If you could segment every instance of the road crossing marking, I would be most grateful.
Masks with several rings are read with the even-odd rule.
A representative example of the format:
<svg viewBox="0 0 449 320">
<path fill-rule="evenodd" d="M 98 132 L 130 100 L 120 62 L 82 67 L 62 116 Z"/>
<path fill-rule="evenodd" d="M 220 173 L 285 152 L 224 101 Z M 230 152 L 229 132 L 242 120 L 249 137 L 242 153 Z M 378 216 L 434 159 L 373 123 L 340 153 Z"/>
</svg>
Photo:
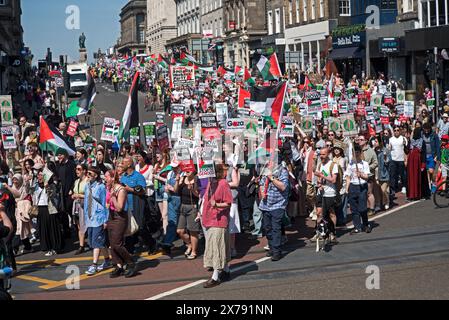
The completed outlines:
<svg viewBox="0 0 449 320">
<path fill-rule="evenodd" d="M 57 283 L 59 281 L 55 281 L 42 278 L 33 276 L 24 275 L 20 275 L 20 276 L 15 277 L 22 280 L 26 280 L 35 282 L 42 283 L 46 285 L 53 285 Z"/>
</svg>

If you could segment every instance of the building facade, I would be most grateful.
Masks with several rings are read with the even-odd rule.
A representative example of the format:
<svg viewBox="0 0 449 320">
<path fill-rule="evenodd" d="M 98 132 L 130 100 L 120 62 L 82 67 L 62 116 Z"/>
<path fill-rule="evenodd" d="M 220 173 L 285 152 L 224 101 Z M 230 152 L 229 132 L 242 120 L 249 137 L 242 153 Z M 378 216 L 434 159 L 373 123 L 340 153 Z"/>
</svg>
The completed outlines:
<svg viewBox="0 0 449 320">
<path fill-rule="evenodd" d="M 186 50 L 192 54 L 197 61 L 206 64 L 209 58 L 208 49 L 209 39 L 203 39 L 201 24 L 201 7 L 202 5 L 200 0 L 174 0 L 176 5 L 177 37 L 174 38 L 167 41 L 167 50 L 177 52 L 184 50 Z"/>
<path fill-rule="evenodd" d="M 208 63 L 210 64 L 223 65 L 224 61 L 223 39 L 224 31 L 224 0 L 202 0 L 201 9 L 201 23 L 203 38 L 209 39 L 209 47 L 208 51 L 209 59 Z"/>
<path fill-rule="evenodd" d="M 266 20 L 267 5 L 266 0 L 224 0 L 224 34 L 224 44 L 225 58 L 224 56 L 225 65 L 232 67 L 238 65 L 253 68 L 257 62 L 259 56 L 263 53 L 262 38 L 267 35 L 267 18 Z"/>
<path fill-rule="evenodd" d="M 177 36 L 176 15 L 176 3 L 172 0 L 168 1 L 164 0 L 147 0 L 147 46 L 150 54 L 160 54 L 165 53 L 167 41 Z"/>
<path fill-rule="evenodd" d="M 120 42 L 117 47 L 117 51 L 122 54 L 134 55 L 141 54 L 145 54 L 149 53 L 147 49 L 146 41 L 147 19 L 147 0 L 130 0 L 122 9 L 120 14 L 121 34 Z"/>
<path fill-rule="evenodd" d="M 287 53 L 286 62 L 288 66 L 293 66 L 304 71 L 315 71 L 322 70 L 326 62 L 325 58 L 328 54 L 331 44 L 329 37 L 332 31 L 339 25 L 348 25 L 350 22 L 350 14 L 345 6 L 345 2 L 333 0 L 285 0 L 285 16 L 286 26 L 285 33 L 286 49 Z"/>
<path fill-rule="evenodd" d="M 6 94 L 11 90 L 15 90 L 16 83 L 25 68 L 25 60 L 22 51 L 24 50 L 23 39 L 23 29 L 21 23 L 21 15 L 22 13 L 20 0 L 2 0 L 0 3 L 0 94 Z"/>
</svg>

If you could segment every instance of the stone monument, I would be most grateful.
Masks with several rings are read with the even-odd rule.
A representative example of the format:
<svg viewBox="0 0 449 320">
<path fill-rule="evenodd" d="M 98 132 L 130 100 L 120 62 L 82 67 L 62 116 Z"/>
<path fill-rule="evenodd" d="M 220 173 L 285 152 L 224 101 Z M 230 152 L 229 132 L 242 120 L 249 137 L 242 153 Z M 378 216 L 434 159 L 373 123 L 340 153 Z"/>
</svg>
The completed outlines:
<svg viewBox="0 0 449 320">
<path fill-rule="evenodd" d="M 86 39 L 86 37 L 83 32 L 82 34 L 79 38 L 79 45 L 80 49 L 79 50 L 80 54 L 80 58 L 79 62 L 82 63 L 87 62 L 87 50 L 85 45 Z"/>
</svg>

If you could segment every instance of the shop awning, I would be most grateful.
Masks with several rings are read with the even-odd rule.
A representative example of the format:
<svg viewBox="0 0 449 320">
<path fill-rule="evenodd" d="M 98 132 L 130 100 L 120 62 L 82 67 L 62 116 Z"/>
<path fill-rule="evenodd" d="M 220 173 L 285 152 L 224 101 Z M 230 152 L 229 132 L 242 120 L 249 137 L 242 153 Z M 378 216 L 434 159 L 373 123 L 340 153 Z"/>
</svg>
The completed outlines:
<svg viewBox="0 0 449 320">
<path fill-rule="evenodd" d="M 339 48 L 333 49 L 328 58 L 334 60 L 344 59 L 353 58 L 357 58 L 361 57 L 361 54 L 360 47 L 348 47 L 346 48 Z"/>
</svg>

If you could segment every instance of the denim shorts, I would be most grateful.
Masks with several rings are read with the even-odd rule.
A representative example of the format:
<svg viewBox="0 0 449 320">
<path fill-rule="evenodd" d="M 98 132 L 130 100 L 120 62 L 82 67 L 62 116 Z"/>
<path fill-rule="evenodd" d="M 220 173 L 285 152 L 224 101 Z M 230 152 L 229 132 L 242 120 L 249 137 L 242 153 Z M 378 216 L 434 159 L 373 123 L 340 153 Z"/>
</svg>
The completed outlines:
<svg viewBox="0 0 449 320">
<path fill-rule="evenodd" d="M 99 249 L 106 248 L 107 244 L 106 231 L 103 226 L 98 226 L 100 227 L 89 227 L 87 231 L 88 233 L 88 237 L 89 247 L 93 249 Z"/>
<path fill-rule="evenodd" d="M 160 189 L 155 190 L 155 198 L 156 202 L 159 202 L 168 201 L 168 195 L 163 188 L 158 188 Z"/>
<path fill-rule="evenodd" d="M 435 165 L 435 161 L 433 155 L 427 155 L 426 158 L 426 168 L 427 170 L 431 169 L 435 169 L 436 163 Z"/>
</svg>

